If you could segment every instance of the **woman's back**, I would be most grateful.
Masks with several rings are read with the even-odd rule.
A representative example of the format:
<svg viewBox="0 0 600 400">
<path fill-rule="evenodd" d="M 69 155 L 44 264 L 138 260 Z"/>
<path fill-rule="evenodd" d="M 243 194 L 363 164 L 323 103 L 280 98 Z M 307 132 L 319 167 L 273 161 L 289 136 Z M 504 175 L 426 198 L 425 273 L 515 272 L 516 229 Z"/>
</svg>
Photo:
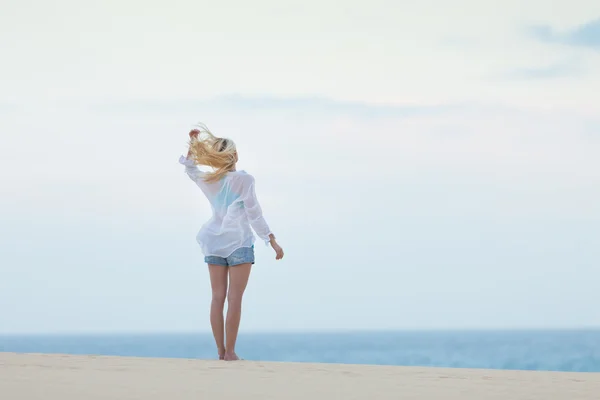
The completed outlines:
<svg viewBox="0 0 600 400">
<path fill-rule="evenodd" d="M 209 182 L 201 181 L 199 185 L 209 201 L 215 214 L 219 216 L 224 216 L 227 212 L 230 206 L 235 204 L 239 205 L 243 192 L 243 182 L 245 177 L 251 177 L 243 171 L 233 171 L 228 173 L 220 180 L 216 182 Z"/>
<path fill-rule="evenodd" d="M 185 166 L 185 170 L 188 175 L 200 188 L 207 198 L 211 205 L 213 213 L 212 218 L 204 224 L 197 236 L 197 240 L 205 255 L 213 255 L 221 257 L 226 257 L 239 247 L 248 247 L 253 246 L 255 239 L 250 226 L 252 226 L 260 238 L 268 242 L 271 232 L 264 218 L 255 193 L 255 182 L 253 177 L 244 171 L 230 171 L 219 180 L 215 182 L 210 182 L 205 179 L 207 173 L 199 170 L 192 161 L 182 156 L 179 162 Z"/>
</svg>

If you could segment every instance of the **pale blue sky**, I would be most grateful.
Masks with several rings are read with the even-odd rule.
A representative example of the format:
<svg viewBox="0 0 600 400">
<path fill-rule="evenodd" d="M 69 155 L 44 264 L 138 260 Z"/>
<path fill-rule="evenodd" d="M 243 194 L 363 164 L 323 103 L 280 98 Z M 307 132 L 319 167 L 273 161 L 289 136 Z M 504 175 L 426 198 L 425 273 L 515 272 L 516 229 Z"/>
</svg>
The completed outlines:
<svg viewBox="0 0 600 400">
<path fill-rule="evenodd" d="M 600 50 L 600 17 L 566 30 L 557 32 L 551 25 L 536 25 L 531 27 L 531 34 L 539 40 L 551 43 L 557 43 L 575 46 L 587 47 L 588 48 Z"/>
<path fill-rule="evenodd" d="M 65 0 L 54 2 L 12 2 L 0 16 L 0 43 L 5 50 L 0 71 L 0 222 L 0 332 L 208 331 L 209 282 L 194 236 L 210 212 L 207 202 L 177 164 L 191 125 L 202 120 L 217 134 L 234 138 L 239 145 L 240 167 L 255 175 L 264 213 L 286 249 L 286 260 L 276 263 L 271 250 L 259 244 L 256 264 L 247 294 L 243 326 L 244 330 L 433 329 L 600 326 L 598 283 L 600 279 L 600 83 L 600 3 L 593 1 L 547 2 L 487 1 L 349 1 L 343 9 L 334 2 L 239 2 L 227 8 L 214 2 L 173 1 L 159 5 L 128 1 L 87 4 Z"/>
</svg>

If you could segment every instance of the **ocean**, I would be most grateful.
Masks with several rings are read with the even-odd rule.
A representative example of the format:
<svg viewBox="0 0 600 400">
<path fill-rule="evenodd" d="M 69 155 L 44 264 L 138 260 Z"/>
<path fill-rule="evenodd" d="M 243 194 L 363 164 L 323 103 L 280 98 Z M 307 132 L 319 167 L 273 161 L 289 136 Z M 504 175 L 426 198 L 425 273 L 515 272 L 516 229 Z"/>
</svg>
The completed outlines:
<svg viewBox="0 0 600 400">
<path fill-rule="evenodd" d="M 312 333 L 240 333 L 236 352 L 246 360 L 365 364 L 442 367 L 591 372 L 600 372 L 600 330 L 530 331 L 376 332 Z M 26 335 L 0 336 L 0 351 L 7 352 L 84 354 L 153 357 L 214 359 L 216 354 L 212 337 L 209 333 L 185 334 Z"/>
</svg>

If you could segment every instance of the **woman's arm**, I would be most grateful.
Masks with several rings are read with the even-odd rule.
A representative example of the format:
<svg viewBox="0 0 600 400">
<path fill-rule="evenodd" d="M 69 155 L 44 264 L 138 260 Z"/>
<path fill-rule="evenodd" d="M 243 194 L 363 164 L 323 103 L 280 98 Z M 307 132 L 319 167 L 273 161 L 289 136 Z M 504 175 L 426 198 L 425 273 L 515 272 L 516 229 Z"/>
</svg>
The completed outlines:
<svg viewBox="0 0 600 400">
<path fill-rule="evenodd" d="M 243 178 L 243 194 L 242 198 L 246 214 L 252 227 L 258 236 L 264 241 L 269 242 L 271 238 L 272 233 L 263 215 L 262 210 L 257 198 L 255 191 L 255 179 L 250 175 L 245 175 Z"/>
<path fill-rule="evenodd" d="M 190 147 L 186 156 L 187 157 L 180 156 L 179 163 L 185 166 L 185 172 L 193 181 L 197 182 L 202 179 L 205 173 L 203 171 L 199 170 L 192 158 L 192 152 Z M 193 130 L 189 132 L 190 141 L 191 140 L 198 137 L 199 131 L 197 130 Z"/>
<path fill-rule="evenodd" d="M 269 227 L 264 217 L 255 192 L 255 179 L 250 175 L 246 175 L 244 181 L 244 188 L 243 203 L 246 214 L 252 227 L 258 236 L 267 243 L 271 244 L 276 253 L 276 260 L 282 259 L 284 254 L 282 249 L 277 242 L 275 236 Z"/>
<path fill-rule="evenodd" d="M 198 168 L 195 164 L 193 160 L 189 158 L 189 152 L 188 157 L 180 156 L 179 163 L 185 166 L 185 173 L 195 182 L 199 182 L 203 177 L 205 173 Z"/>
</svg>

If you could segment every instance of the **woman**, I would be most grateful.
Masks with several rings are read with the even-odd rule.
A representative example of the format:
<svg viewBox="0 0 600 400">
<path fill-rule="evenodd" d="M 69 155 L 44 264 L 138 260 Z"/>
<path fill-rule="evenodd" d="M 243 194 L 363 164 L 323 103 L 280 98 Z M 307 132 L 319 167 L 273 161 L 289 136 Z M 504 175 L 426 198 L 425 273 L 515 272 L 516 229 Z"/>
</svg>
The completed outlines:
<svg viewBox="0 0 600 400">
<path fill-rule="evenodd" d="M 255 182 L 253 176 L 243 171 L 236 171 L 238 156 L 234 142 L 229 139 L 216 137 L 202 124 L 198 129 L 194 129 L 189 133 L 190 139 L 187 157 L 181 156 L 179 162 L 185 166 L 185 172 L 199 186 L 210 202 L 213 213 L 212 218 L 202 227 L 197 236 L 197 240 L 203 252 L 209 270 L 212 290 L 212 299 L 210 311 L 210 321 L 218 351 L 219 359 L 228 361 L 239 360 L 235 350 L 241 315 L 242 299 L 254 259 L 254 235 L 251 229 L 275 250 L 277 260 L 283 259 L 284 254 L 264 218 L 255 193 Z M 197 165 L 212 167 L 213 172 L 203 172 L 198 169 Z M 223 315 L 224 304 L 227 298 L 228 306 L 226 322 Z"/>
</svg>

